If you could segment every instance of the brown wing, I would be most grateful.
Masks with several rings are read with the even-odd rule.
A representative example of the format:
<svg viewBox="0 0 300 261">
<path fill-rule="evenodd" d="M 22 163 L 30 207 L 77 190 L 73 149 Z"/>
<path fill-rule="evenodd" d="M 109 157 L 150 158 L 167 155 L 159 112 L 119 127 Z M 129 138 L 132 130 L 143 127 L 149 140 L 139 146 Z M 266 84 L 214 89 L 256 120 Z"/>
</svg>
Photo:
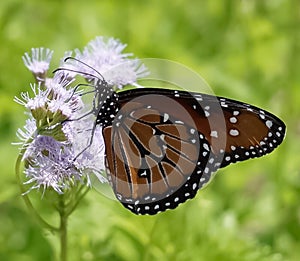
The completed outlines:
<svg viewBox="0 0 300 261">
<path fill-rule="evenodd" d="M 209 166 L 210 148 L 209 144 L 203 135 L 197 131 L 195 124 L 192 124 L 193 120 L 184 107 L 178 104 L 168 97 L 157 95 L 143 95 L 123 105 L 116 117 L 113 125 L 104 129 L 103 134 L 105 138 L 107 166 L 112 187 L 118 199 L 128 208 L 136 214 L 154 214 L 169 208 L 174 208 L 179 204 L 194 196 L 199 188 L 209 180 L 212 170 Z M 157 100 L 161 104 L 169 104 L 173 109 L 176 104 L 176 112 L 184 116 L 185 121 L 172 116 L 169 111 L 156 107 Z"/>
<path fill-rule="evenodd" d="M 175 208 L 180 203 L 195 196 L 197 190 L 209 181 L 212 173 L 219 168 L 234 162 L 264 155 L 271 152 L 282 142 L 285 132 L 285 124 L 275 116 L 256 107 L 236 101 L 207 95 L 162 89 L 137 89 L 119 93 L 119 103 L 121 107 L 112 125 L 104 128 L 103 133 L 106 145 L 107 166 L 111 183 L 116 196 L 128 209 L 137 214 L 154 214 L 169 208 Z"/>
</svg>

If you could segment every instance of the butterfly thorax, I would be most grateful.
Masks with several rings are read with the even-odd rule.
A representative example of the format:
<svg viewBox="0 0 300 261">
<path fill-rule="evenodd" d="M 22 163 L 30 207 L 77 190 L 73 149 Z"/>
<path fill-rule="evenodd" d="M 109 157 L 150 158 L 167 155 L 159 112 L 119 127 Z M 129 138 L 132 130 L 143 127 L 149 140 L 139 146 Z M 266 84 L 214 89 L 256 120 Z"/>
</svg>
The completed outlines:
<svg viewBox="0 0 300 261">
<path fill-rule="evenodd" d="M 108 85 L 107 82 L 105 82 L 101 81 L 101 84 L 97 84 L 96 87 L 96 94 L 94 100 L 94 111 L 97 118 L 96 119 L 96 124 L 100 124 L 103 128 L 104 127 L 112 125 L 112 121 L 113 121 L 119 109 L 118 98 L 118 94 L 113 90 L 112 86 Z"/>
</svg>

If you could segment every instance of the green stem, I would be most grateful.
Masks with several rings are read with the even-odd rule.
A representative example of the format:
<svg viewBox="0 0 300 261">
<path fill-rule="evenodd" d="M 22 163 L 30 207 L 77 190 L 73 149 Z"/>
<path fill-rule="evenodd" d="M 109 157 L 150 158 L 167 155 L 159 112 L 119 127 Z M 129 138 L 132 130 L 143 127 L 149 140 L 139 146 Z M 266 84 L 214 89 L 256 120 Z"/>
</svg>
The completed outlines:
<svg viewBox="0 0 300 261">
<path fill-rule="evenodd" d="M 65 194 L 60 195 L 59 206 L 58 204 L 58 209 L 60 216 L 60 245 L 61 249 L 60 256 L 60 261 L 67 261 L 67 222 L 68 218 L 71 214 L 76 208 L 80 202 L 89 190 L 88 186 L 82 193 L 82 191 L 84 188 L 84 186 L 81 186 L 78 192 L 78 196 L 75 202 L 72 206 L 73 207 L 69 208 L 69 204 L 67 204 L 67 198 Z"/>
<path fill-rule="evenodd" d="M 60 261 L 67 261 L 67 225 L 68 215 L 65 210 L 65 200 L 64 195 L 61 195 L 60 200 L 60 204 L 59 202 L 60 208 L 59 206 L 60 212 L 60 235 Z"/>
<path fill-rule="evenodd" d="M 83 187 L 83 185 L 79 190 L 77 199 L 76 200 L 75 204 L 73 204 L 73 206 L 65 213 L 68 215 L 70 215 L 76 208 L 80 202 L 82 200 L 89 190 L 88 186 L 84 192 L 80 193 L 82 191 Z"/>
</svg>

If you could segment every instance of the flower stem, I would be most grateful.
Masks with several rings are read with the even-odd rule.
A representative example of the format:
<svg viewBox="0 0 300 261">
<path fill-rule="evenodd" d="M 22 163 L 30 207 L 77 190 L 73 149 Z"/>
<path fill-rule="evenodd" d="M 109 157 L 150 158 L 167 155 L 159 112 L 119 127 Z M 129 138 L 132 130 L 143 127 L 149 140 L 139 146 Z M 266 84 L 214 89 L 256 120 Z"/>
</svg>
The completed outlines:
<svg viewBox="0 0 300 261">
<path fill-rule="evenodd" d="M 67 225 L 68 215 L 65 210 L 65 199 L 64 195 L 61 195 L 60 198 L 59 206 L 60 222 L 60 252 L 60 261 L 67 261 Z"/>
<path fill-rule="evenodd" d="M 79 189 L 78 193 L 77 194 L 79 195 L 77 195 L 75 203 L 70 207 L 72 208 L 68 208 L 66 213 L 68 214 L 66 215 L 71 215 L 71 214 L 76 208 L 81 201 L 90 189 L 90 188 L 85 186 L 81 186 Z M 85 189 L 82 193 L 82 191 L 85 187 Z"/>
</svg>

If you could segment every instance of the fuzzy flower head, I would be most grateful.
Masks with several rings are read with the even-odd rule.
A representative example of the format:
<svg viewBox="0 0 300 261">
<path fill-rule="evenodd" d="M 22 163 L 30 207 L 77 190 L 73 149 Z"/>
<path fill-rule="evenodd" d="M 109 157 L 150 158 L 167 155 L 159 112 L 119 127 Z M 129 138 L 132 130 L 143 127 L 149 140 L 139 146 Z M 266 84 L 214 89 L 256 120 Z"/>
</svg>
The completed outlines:
<svg viewBox="0 0 300 261">
<path fill-rule="evenodd" d="M 41 83 L 30 85 L 33 93 L 33 97 L 27 92 L 22 93 L 20 98 L 15 98 L 15 101 L 24 106 L 29 111 L 31 116 L 36 121 L 37 134 L 40 134 L 53 136 L 59 140 L 65 140 L 64 134 L 61 130 L 62 127 L 61 122 L 71 119 L 72 115 L 82 109 L 83 104 L 78 94 L 74 94 L 73 88 L 68 88 L 71 82 L 67 80 L 61 74 L 56 74 L 53 79 L 49 80 L 44 88 Z"/>
<path fill-rule="evenodd" d="M 107 83 L 118 88 L 122 88 L 126 85 L 136 85 L 138 78 L 142 78 L 148 74 L 146 67 L 137 59 L 130 59 L 134 55 L 130 53 L 122 53 L 126 46 L 126 44 L 122 44 L 119 40 L 113 38 L 97 37 L 95 39 L 89 42 L 82 52 L 76 48 L 75 53 L 75 57 L 76 59 L 85 63 L 90 66 L 87 66 L 82 63 L 72 61 L 71 67 L 72 66 L 83 73 L 90 82 L 96 79 L 90 75 L 97 75 L 97 72 L 101 74 Z"/>
<path fill-rule="evenodd" d="M 26 184 L 33 184 L 31 189 L 37 188 L 41 188 L 45 191 L 46 189 L 51 188 L 61 194 L 65 190 L 70 188 L 76 181 L 80 181 L 83 175 L 75 168 L 71 164 L 73 155 L 70 147 L 64 145 L 53 138 L 48 136 L 37 136 L 29 147 L 26 160 L 28 165 L 25 169 L 25 175 L 27 178 Z"/>
<path fill-rule="evenodd" d="M 102 137 L 100 125 L 95 128 L 95 137 L 93 137 L 91 131 L 93 128 L 95 120 L 93 116 L 87 113 L 86 107 L 82 100 L 81 92 L 77 87 L 73 85 L 74 77 L 69 71 L 60 70 L 55 73 L 52 78 L 48 78 L 45 74 L 42 81 L 31 85 L 31 92 L 27 92 L 21 93 L 21 98 L 15 98 L 15 101 L 25 107 L 28 118 L 24 127 L 18 130 L 17 135 L 23 150 L 23 160 L 25 164 L 25 168 L 24 172 L 26 179 L 25 185 L 30 183 L 31 187 L 28 192 L 34 189 L 41 189 L 45 192 L 50 189 L 58 193 L 62 193 L 73 188 L 78 184 L 90 184 L 90 175 L 95 175 L 102 182 L 106 181 L 105 177 L 101 176 L 104 168 L 104 143 Z M 37 59 L 37 54 L 41 54 L 44 47 L 38 50 L 32 51 L 32 57 L 25 53 L 25 65 L 32 70 L 34 74 L 38 72 L 46 73 L 46 70 L 49 66 L 49 56 L 43 56 L 47 60 L 43 62 L 41 58 Z M 87 115 L 90 117 L 81 117 L 83 115 Z"/>
<path fill-rule="evenodd" d="M 51 59 L 52 59 L 53 51 L 49 49 L 45 48 L 32 48 L 31 50 L 31 54 L 27 53 L 26 52 L 22 58 L 26 67 L 32 72 L 35 78 L 38 82 L 42 81 L 43 82 L 45 80 Z"/>
</svg>

